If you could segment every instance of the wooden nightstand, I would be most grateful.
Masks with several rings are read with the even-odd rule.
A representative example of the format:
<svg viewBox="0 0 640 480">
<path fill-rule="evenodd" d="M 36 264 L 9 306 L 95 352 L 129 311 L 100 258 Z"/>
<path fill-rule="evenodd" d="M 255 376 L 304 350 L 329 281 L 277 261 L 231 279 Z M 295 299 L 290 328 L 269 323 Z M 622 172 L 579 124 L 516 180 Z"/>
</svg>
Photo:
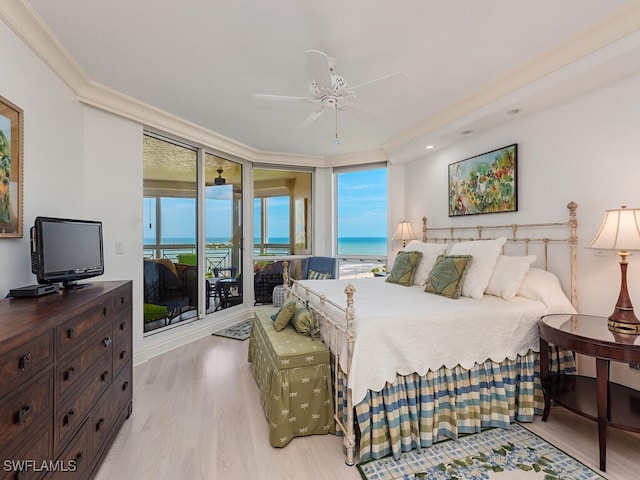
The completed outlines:
<svg viewBox="0 0 640 480">
<path fill-rule="evenodd" d="M 587 315 L 546 315 L 539 320 L 540 343 L 540 373 L 545 402 L 543 421 L 547 420 L 552 400 L 570 410 L 598 423 L 600 466 L 601 471 L 606 471 L 606 426 L 640 432 L 640 392 L 631 388 L 608 381 L 610 360 L 626 363 L 640 363 L 640 335 L 622 334 L 610 331 L 607 325 L 607 318 Z M 548 347 L 550 343 L 558 347 L 596 358 L 596 378 L 577 375 L 549 375 L 548 364 Z"/>
</svg>

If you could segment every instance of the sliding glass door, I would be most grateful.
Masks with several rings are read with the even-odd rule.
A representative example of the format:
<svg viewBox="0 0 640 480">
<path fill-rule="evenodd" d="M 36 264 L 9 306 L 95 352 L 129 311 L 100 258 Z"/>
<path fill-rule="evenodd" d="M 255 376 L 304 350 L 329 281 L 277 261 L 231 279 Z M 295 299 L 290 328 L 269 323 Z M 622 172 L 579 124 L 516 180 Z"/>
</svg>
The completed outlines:
<svg viewBox="0 0 640 480">
<path fill-rule="evenodd" d="M 207 312 L 226 309 L 243 302 L 242 278 L 243 226 L 243 196 L 242 189 L 243 165 L 206 152 L 204 157 L 205 187 L 204 219 L 205 240 L 206 282 L 208 294 Z"/>
<path fill-rule="evenodd" d="M 146 133 L 143 138 L 143 160 L 144 316 L 144 329 L 146 333 L 183 324 L 213 312 L 242 303 L 241 269 L 242 263 L 242 165 L 206 152 L 201 149 L 152 133 Z"/>
</svg>

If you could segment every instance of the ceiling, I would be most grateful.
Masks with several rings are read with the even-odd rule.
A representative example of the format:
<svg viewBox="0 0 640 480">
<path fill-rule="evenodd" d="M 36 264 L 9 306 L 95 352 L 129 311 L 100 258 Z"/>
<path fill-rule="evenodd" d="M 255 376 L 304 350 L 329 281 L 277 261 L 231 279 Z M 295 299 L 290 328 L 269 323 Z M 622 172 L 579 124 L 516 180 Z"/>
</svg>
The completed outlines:
<svg viewBox="0 0 640 480">
<path fill-rule="evenodd" d="M 523 116 L 599 85 L 640 70 L 640 2 L 633 0 L 405 0 L 401 1 L 363 0 L 309 2 L 296 0 L 248 1 L 156 0 L 152 2 L 64 0 L 25 0 L 89 79 L 260 151 L 332 157 L 376 151 L 400 161 L 425 156 L 425 144 L 433 144 L 436 150 L 459 140 L 463 129 L 477 133 L 515 118 L 505 112 L 519 108 Z M 295 128 L 313 110 L 309 104 L 259 101 L 251 96 L 255 93 L 308 97 L 311 77 L 306 68 L 305 50 L 316 49 L 338 59 L 335 71 L 353 86 L 401 70 L 409 79 L 398 89 L 363 88 L 357 91 L 356 105 L 378 115 L 374 122 L 364 123 L 346 112 L 338 115 L 339 146 L 333 146 L 336 128 L 335 114 L 325 114 L 305 129 Z"/>
</svg>

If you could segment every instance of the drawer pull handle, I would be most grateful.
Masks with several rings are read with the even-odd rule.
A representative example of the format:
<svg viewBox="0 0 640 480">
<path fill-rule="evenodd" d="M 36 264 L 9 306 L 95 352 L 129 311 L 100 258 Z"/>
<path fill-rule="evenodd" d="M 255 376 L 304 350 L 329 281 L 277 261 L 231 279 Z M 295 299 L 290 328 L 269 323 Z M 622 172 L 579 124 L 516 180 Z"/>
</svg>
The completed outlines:
<svg viewBox="0 0 640 480">
<path fill-rule="evenodd" d="M 100 431 L 102 426 L 104 422 L 104 418 L 100 418 L 96 424 L 95 429 L 96 432 L 98 432 Z"/>
<path fill-rule="evenodd" d="M 74 327 L 70 328 L 69 328 L 66 333 L 67 333 L 67 337 L 68 339 L 72 339 L 76 337 L 76 331 Z"/>
<path fill-rule="evenodd" d="M 63 418 L 63 425 L 65 426 L 70 424 L 75 414 L 75 410 L 71 408 Z"/>
<path fill-rule="evenodd" d="M 112 339 L 109 337 L 107 337 L 103 339 L 103 343 L 104 347 L 108 347 L 112 343 Z"/>
<path fill-rule="evenodd" d="M 108 310 L 106 306 L 103 310 L 103 316 L 105 316 L 105 318 L 108 314 Z"/>
<path fill-rule="evenodd" d="M 125 381 L 122 386 L 122 391 L 126 391 L 129 385 L 129 382 L 127 381 Z"/>
<path fill-rule="evenodd" d="M 120 330 L 124 330 L 126 326 L 126 322 L 121 322 L 120 325 Z"/>
<path fill-rule="evenodd" d="M 124 304 L 125 302 L 125 298 L 123 295 L 120 299 L 121 304 Z"/>
<path fill-rule="evenodd" d="M 76 465 L 82 460 L 83 456 L 83 452 L 78 452 L 74 458 Z"/>
<path fill-rule="evenodd" d="M 32 414 L 33 410 L 33 403 L 30 403 L 24 407 L 18 412 L 17 417 L 17 421 L 18 425 L 24 425 L 28 417 Z"/>
<path fill-rule="evenodd" d="M 73 367 L 71 367 L 65 371 L 63 375 L 64 382 L 65 381 L 70 381 L 75 370 L 75 368 Z"/>
<path fill-rule="evenodd" d="M 31 364 L 31 361 L 32 357 L 30 353 L 29 354 L 23 355 L 19 360 L 19 367 L 21 371 L 25 371 Z"/>
<path fill-rule="evenodd" d="M 103 383 L 107 379 L 109 375 L 109 371 L 108 370 L 104 370 L 106 371 L 103 371 L 100 377 L 100 378 Z"/>
<path fill-rule="evenodd" d="M 122 361 L 124 359 L 126 354 L 126 350 L 122 350 L 119 355 L 119 357 Z"/>
</svg>

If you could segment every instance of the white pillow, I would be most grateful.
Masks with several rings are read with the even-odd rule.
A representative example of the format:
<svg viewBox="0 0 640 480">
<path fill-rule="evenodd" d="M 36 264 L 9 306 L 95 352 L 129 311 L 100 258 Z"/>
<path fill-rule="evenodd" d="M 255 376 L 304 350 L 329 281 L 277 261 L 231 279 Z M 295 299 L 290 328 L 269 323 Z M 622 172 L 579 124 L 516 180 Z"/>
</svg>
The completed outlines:
<svg viewBox="0 0 640 480">
<path fill-rule="evenodd" d="M 494 240 L 478 240 L 455 243 L 452 247 L 450 253 L 452 255 L 472 255 L 471 263 L 467 271 L 466 277 L 462 286 L 462 295 L 476 299 L 482 299 L 484 292 L 487 287 L 502 248 L 506 241 L 505 236 Z"/>
<path fill-rule="evenodd" d="M 527 273 L 517 294 L 530 299 L 538 300 L 545 304 L 548 314 L 573 314 L 577 313 L 569 300 L 565 295 L 563 291 L 559 280 L 553 273 L 537 268 L 531 267 Z"/>
<path fill-rule="evenodd" d="M 484 293 L 501 297 L 505 300 L 509 301 L 515 297 L 523 281 L 526 274 L 529 270 L 531 264 L 538 258 L 534 255 L 520 256 L 511 256 L 499 255 L 492 275 Z"/>
<path fill-rule="evenodd" d="M 423 286 L 427 283 L 428 278 L 439 255 L 444 254 L 446 249 L 446 244 L 426 243 L 416 240 L 411 240 L 404 248 L 405 251 L 418 251 L 422 253 L 422 257 L 417 266 L 415 273 L 413 284 Z"/>
</svg>

